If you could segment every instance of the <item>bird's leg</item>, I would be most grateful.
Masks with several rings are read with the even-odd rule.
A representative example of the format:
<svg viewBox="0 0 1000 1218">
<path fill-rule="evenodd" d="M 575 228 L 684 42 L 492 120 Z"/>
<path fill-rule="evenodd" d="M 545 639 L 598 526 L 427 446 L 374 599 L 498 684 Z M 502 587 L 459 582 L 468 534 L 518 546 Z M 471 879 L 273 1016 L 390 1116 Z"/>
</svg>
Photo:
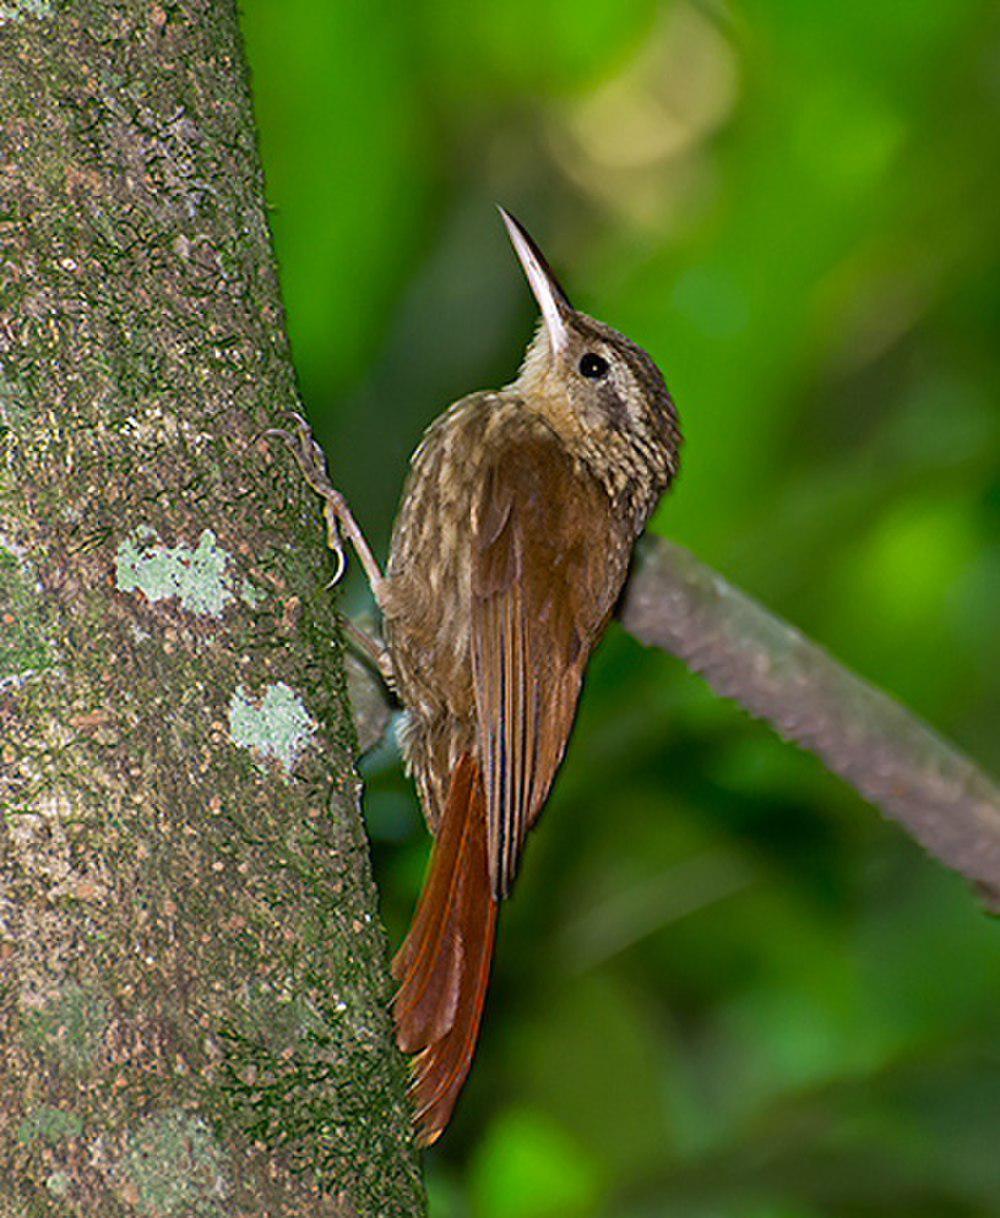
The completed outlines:
<svg viewBox="0 0 1000 1218">
<path fill-rule="evenodd" d="M 264 431 L 260 438 L 276 437 L 284 440 L 294 455 L 307 483 L 323 500 L 328 546 L 337 558 L 337 570 L 329 586 L 337 584 L 345 573 L 347 564 L 341 532 L 347 537 L 361 562 L 376 602 L 380 606 L 380 593 L 383 575 L 373 554 L 342 493 L 333 486 L 329 477 L 325 455 L 314 437 L 306 420 L 296 412 L 290 412 L 296 423 L 296 432 L 275 428 Z"/>
<path fill-rule="evenodd" d="M 304 417 L 291 411 L 296 427 L 294 432 L 279 428 L 267 429 L 260 438 L 276 437 L 284 440 L 294 456 L 307 483 L 323 499 L 327 542 L 336 559 L 337 567 L 328 587 L 334 587 L 344 575 L 347 565 L 343 536 L 350 542 L 363 567 L 376 604 L 381 608 L 381 593 L 384 577 L 361 529 L 354 518 L 345 497 L 330 481 L 325 455 Z M 394 675 L 389 651 L 384 644 L 345 618 L 343 622 L 345 633 L 376 666 L 387 684 L 392 685 Z"/>
<path fill-rule="evenodd" d="M 389 689 L 395 691 L 394 673 L 389 650 L 382 641 L 368 633 L 347 617 L 342 617 L 342 627 L 345 634 L 376 667 Z"/>
</svg>

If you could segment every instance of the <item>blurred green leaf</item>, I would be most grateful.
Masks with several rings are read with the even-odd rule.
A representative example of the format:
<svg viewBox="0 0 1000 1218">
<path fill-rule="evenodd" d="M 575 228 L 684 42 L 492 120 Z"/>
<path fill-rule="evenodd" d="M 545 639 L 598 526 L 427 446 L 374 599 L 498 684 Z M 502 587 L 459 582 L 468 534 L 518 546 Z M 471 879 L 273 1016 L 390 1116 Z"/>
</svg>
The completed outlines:
<svg viewBox="0 0 1000 1218">
<path fill-rule="evenodd" d="M 272 216 L 297 369 L 308 400 L 322 406 L 348 378 L 357 377 L 373 356 L 390 294 L 405 273 L 430 185 L 421 170 L 426 140 L 417 105 L 417 84 L 408 59 L 408 26 L 396 5 L 384 3 L 318 5 L 312 0 L 284 0 L 282 4 L 259 2 L 243 5 L 243 26 L 250 58 Z"/>
<path fill-rule="evenodd" d="M 582 1150 L 558 1123 L 531 1110 L 515 1109 L 501 1113 L 493 1122 L 473 1159 L 470 1184 L 477 1218 L 579 1218 L 594 1213 L 601 1193 L 600 1174 Z"/>
<path fill-rule="evenodd" d="M 549 93 L 579 87 L 609 74 L 648 27 L 656 9 L 655 0 L 586 0 L 570 5 L 564 0 L 509 0 L 500 6 L 485 0 L 439 0 L 421 5 L 421 36 L 430 48 L 441 77 L 439 84 L 452 86 L 465 102 L 470 95 Z"/>
<path fill-rule="evenodd" d="M 1000 761 L 1000 489 L 1000 157 L 1000 8 L 986 0 L 873 4 L 865 0 L 532 0 L 328 5 L 320 0 L 244 0 L 244 18 L 292 340 L 309 411 L 332 446 L 334 472 L 375 541 L 386 535 L 409 453 L 427 422 L 462 393 L 510 379 L 535 321 L 533 304 L 491 207 L 502 200 L 528 223 L 578 303 L 646 345 L 663 367 L 686 428 L 682 475 L 655 522 L 995 767 Z M 502 934 L 481 1051 L 452 1128 L 429 1157 L 434 1218 L 548 1214 L 646 1218 L 996 1218 L 1000 926 L 982 917 L 974 897 L 838 782 L 668 658 L 644 651 L 614 628 L 591 667 L 581 715 L 554 797 L 530 846 Z M 368 763 L 373 854 L 387 924 L 400 939 L 425 868 L 428 845 L 418 808 L 388 745 Z"/>
</svg>

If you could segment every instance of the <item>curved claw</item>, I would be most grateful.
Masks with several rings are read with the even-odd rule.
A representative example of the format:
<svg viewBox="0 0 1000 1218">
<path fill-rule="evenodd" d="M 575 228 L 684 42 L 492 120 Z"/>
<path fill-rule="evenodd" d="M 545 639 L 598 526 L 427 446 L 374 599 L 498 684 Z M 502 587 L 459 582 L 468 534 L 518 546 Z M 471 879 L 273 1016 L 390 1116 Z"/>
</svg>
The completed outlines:
<svg viewBox="0 0 1000 1218">
<path fill-rule="evenodd" d="M 295 422 L 295 432 L 281 428 L 269 428 L 260 433 L 253 442 L 266 438 L 278 438 L 284 441 L 293 454 L 307 484 L 323 499 L 328 547 L 336 557 L 336 571 L 326 587 L 330 589 L 336 586 L 346 574 L 348 564 L 342 531 L 351 542 L 363 564 L 377 602 L 382 579 L 381 571 L 351 513 L 345 498 L 331 483 L 325 454 L 315 438 L 305 418 L 299 412 L 289 411 L 288 415 Z"/>
<path fill-rule="evenodd" d="M 333 551 L 337 561 L 337 568 L 333 576 L 325 586 L 325 590 L 330 590 L 336 586 L 346 573 L 348 564 L 345 552 L 341 544 Z"/>
</svg>

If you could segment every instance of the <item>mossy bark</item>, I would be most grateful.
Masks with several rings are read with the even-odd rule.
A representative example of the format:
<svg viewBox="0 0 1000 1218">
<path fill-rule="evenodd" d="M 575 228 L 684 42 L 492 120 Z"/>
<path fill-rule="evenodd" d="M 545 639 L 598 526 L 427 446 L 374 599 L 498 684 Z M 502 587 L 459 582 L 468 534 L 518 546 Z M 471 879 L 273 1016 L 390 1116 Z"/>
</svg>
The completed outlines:
<svg viewBox="0 0 1000 1218">
<path fill-rule="evenodd" d="M 343 669 L 319 516 L 285 450 L 253 439 L 296 403 L 233 0 L 81 0 L 0 4 L 0 836 L 0 1215 L 407 1215 L 423 1213 L 401 1062 L 391 1042 L 387 961 L 360 819 Z"/>
</svg>

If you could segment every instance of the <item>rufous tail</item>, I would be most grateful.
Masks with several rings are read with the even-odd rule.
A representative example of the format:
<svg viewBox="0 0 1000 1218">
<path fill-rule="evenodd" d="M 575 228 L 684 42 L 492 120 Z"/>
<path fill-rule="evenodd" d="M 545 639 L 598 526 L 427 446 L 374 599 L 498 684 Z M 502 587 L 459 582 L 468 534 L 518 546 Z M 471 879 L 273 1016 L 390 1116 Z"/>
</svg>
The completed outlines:
<svg viewBox="0 0 1000 1218">
<path fill-rule="evenodd" d="M 488 986 L 496 934 L 498 906 L 492 895 L 487 858 L 486 810 L 483 786 L 477 763 L 468 755 L 463 757 L 453 773 L 446 804 L 438 829 L 429 872 L 410 931 L 393 964 L 393 974 L 401 982 L 394 1006 L 398 1042 L 403 1052 L 416 1055 L 412 1087 L 419 1141 L 426 1146 L 434 1142 L 446 1127 L 473 1060 Z"/>
</svg>

